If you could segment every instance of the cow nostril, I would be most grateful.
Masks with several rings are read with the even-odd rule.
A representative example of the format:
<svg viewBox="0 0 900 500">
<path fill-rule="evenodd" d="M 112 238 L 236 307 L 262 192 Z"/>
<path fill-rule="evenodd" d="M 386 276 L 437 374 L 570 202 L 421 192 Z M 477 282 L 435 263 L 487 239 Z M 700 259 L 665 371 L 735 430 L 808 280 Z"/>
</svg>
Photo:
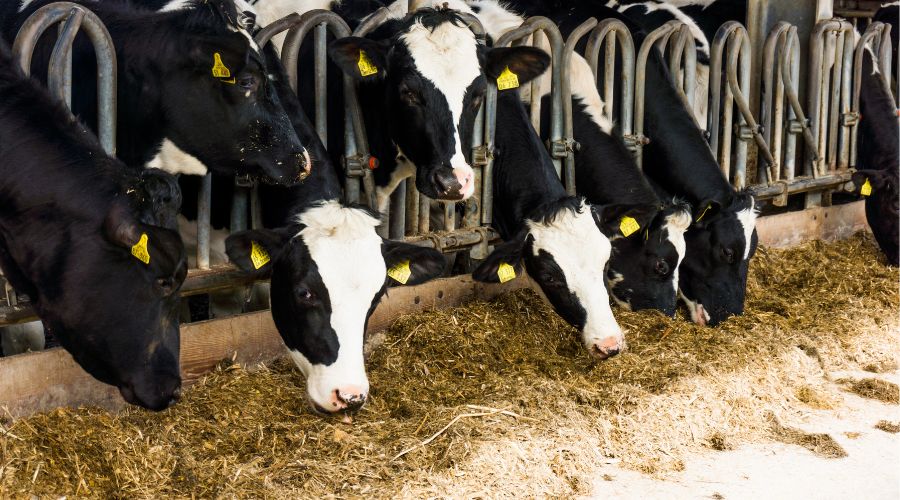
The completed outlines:
<svg viewBox="0 0 900 500">
<path fill-rule="evenodd" d="M 366 394 L 351 393 L 349 394 L 342 393 L 338 390 L 335 390 L 335 395 L 337 400 L 344 404 L 344 408 L 343 409 L 351 413 L 359 410 L 366 402 Z"/>
</svg>

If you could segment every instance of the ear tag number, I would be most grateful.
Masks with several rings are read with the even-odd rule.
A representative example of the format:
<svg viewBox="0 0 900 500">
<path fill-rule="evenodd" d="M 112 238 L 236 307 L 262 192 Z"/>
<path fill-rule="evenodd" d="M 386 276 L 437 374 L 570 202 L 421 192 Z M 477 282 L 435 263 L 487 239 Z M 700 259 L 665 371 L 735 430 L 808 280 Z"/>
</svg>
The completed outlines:
<svg viewBox="0 0 900 500">
<path fill-rule="evenodd" d="M 212 69 L 212 76 L 216 78 L 222 79 L 231 77 L 231 73 L 228 67 L 225 66 L 221 58 L 221 54 L 217 52 L 213 54 L 214 59 L 214 63 Z"/>
<path fill-rule="evenodd" d="M 512 280 L 516 278 L 515 268 L 511 265 L 504 262 L 499 265 L 497 273 L 500 283 L 505 283 Z"/>
<path fill-rule="evenodd" d="M 510 70 L 508 66 L 507 66 L 497 79 L 497 84 L 498 90 L 504 90 L 517 88 L 520 86 L 519 83 L 518 76 Z"/>
<path fill-rule="evenodd" d="M 267 251 L 259 244 L 255 241 L 251 241 L 251 251 L 250 258 L 253 265 L 256 271 L 265 265 L 270 262 L 271 258 Z"/>
<path fill-rule="evenodd" d="M 387 270 L 387 275 L 391 278 L 400 283 L 405 285 L 408 281 L 411 276 L 410 261 L 407 260 L 397 264 L 391 268 Z"/>
<path fill-rule="evenodd" d="M 373 64 L 371 60 L 367 55 L 365 51 L 361 50 L 360 49 L 359 54 L 358 67 L 360 71 L 361 76 L 365 77 L 378 73 L 378 68 Z"/>
<path fill-rule="evenodd" d="M 627 237 L 634 233 L 640 229 L 640 225 L 634 218 L 627 216 L 623 216 L 620 221 L 620 231 L 622 232 L 623 236 Z"/>
<path fill-rule="evenodd" d="M 703 218 L 707 212 L 711 207 L 711 203 L 710 205 L 707 205 L 706 207 L 696 220 L 696 222 L 700 222 Z"/>
<path fill-rule="evenodd" d="M 135 245 L 131 247 L 131 252 L 134 257 L 139 260 L 145 264 L 149 265 L 150 261 L 150 257 L 148 249 L 148 236 L 146 233 L 142 233 L 139 240 Z"/>
<path fill-rule="evenodd" d="M 867 178 L 862 186 L 861 185 L 860 194 L 863 196 L 870 196 L 872 193 L 872 186 L 869 179 Z"/>
</svg>

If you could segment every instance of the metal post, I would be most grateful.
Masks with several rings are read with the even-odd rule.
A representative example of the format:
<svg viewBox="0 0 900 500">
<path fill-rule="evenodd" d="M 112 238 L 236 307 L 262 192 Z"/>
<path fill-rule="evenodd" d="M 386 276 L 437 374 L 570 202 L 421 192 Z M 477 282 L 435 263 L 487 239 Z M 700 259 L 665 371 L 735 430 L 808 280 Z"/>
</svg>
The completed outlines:
<svg viewBox="0 0 900 500">
<path fill-rule="evenodd" d="M 633 134 L 635 95 L 635 53 L 634 42 L 628 29 L 621 21 L 614 19 L 606 19 L 599 22 L 590 35 L 588 39 L 585 55 L 596 80 L 599 75 L 599 51 L 605 40 L 606 48 L 604 63 L 604 77 L 603 92 L 607 117 L 611 122 L 618 121 L 626 144 L 635 154 L 645 141 L 644 137 Z M 614 103 L 616 52 L 618 43 L 622 65 L 620 77 L 621 91 L 618 120 L 616 120 L 614 111 L 616 107 Z M 577 42 L 571 35 L 566 45 L 574 46 Z"/>
</svg>

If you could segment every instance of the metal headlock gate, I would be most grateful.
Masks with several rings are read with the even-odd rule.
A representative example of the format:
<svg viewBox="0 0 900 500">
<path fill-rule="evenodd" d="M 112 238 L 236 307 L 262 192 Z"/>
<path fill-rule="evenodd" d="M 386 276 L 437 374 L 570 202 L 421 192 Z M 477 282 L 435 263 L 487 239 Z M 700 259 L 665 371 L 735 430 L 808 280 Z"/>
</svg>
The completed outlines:
<svg viewBox="0 0 900 500">
<path fill-rule="evenodd" d="M 855 133 L 859 118 L 859 90 L 863 44 L 870 44 L 882 67 L 891 68 L 890 26 L 873 22 L 855 45 L 851 23 L 838 19 L 819 20 L 810 37 L 805 89 L 801 87 L 801 42 L 797 26 L 779 21 L 755 48 L 745 27 L 736 21 L 724 24 L 711 42 L 707 124 L 710 146 L 730 183 L 778 206 L 786 206 L 789 195 L 805 194 L 806 205 L 829 204 L 831 192 L 845 190 L 856 162 Z M 573 132 L 569 67 L 579 41 L 588 36 L 585 54 L 605 104 L 604 115 L 618 124 L 626 144 L 640 162 L 642 147 L 654 138 L 644 136 L 644 77 L 650 50 L 661 50 L 678 91 L 693 115 L 696 85 L 696 45 L 688 27 L 673 20 L 649 34 L 637 51 L 627 26 L 615 19 L 587 20 L 565 40 L 549 18 L 532 18 L 497 39 L 494 46 L 531 44 L 551 52 L 551 120 L 547 147 L 568 192 L 575 193 L 574 156 L 579 153 Z M 383 234 L 450 253 L 467 251 L 474 260 L 486 257 L 489 244 L 499 237 L 489 226 L 493 218 L 492 179 L 497 96 L 496 82 L 488 82 L 487 94 L 474 126 L 472 148 L 476 187 L 457 228 L 456 203 L 444 204 L 443 231 L 431 231 L 429 219 L 432 201 L 417 192 L 413 176 L 394 192 L 382 228 Z M 61 2 L 43 7 L 24 23 L 13 49 L 27 72 L 32 52 L 42 32 L 59 23 L 59 40 L 53 50 L 48 84 L 54 94 L 68 102 L 71 88 L 71 45 L 80 28 L 94 44 L 98 59 L 99 135 L 105 150 L 115 153 L 115 54 L 108 33 L 94 14 L 77 5 Z M 315 110 L 312 117 L 318 134 L 327 147 L 327 38 L 351 35 L 348 24 L 331 11 L 317 10 L 284 18 L 262 29 L 256 37 L 261 47 L 278 33 L 287 31 L 282 57 L 292 88 L 297 91 L 299 49 L 306 37 L 313 33 Z M 354 82 L 344 75 L 343 88 L 345 103 L 343 164 L 346 200 L 378 207 L 372 170 L 379 164 L 371 155 Z M 191 269 L 181 292 L 185 296 L 248 285 L 253 281 L 230 266 L 209 268 L 209 216 L 211 179 L 208 175 L 201 193 L 198 226 L 198 269 Z M 248 212 L 251 226 L 259 228 L 259 201 L 252 182 L 237 178 L 231 230 L 246 229 Z M 8 305 L 0 308 L 0 325 L 34 320 L 33 311 L 8 291 Z M 387 9 L 380 9 L 351 33 L 362 37 L 389 17 Z M 536 129 L 540 124 L 540 84 L 538 78 L 531 83 L 530 114 Z M 759 89 L 752 88 L 750 73 L 754 52 L 761 52 Z M 756 146 L 758 167 L 754 179 L 747 178 L 750 141 Z M 462 16 L 477 37 L 484 39 L 484 29 L 474 16 Z M 758 115 L 750 108 L 758 92 Z"/>
</svg>

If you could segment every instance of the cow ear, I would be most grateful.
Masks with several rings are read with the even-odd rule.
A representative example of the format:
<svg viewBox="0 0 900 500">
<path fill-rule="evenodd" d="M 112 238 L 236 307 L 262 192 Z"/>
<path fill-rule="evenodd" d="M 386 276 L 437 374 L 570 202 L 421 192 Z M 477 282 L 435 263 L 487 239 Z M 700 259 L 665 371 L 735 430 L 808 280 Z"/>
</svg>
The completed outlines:
<svg viewBox="0 0 900 500">
<path fill-rule="evenodd" d="M 193 37 L 189 38 L 191 45 L 188 51 L 189 57 L 189 64 L 213 78 L 226 83 L 234 83 L 234 77 L 247 65 L 250 55 L 249 39 L 237 32 L 231 32 L 226 35 L 213 37 L 209 36 Z"/>
<path fill-rule="evenodd" d="M 596 223 L 601 232 L 609 238 L 619 236 L 628 237 L 648 228 L 659 210 L 658 206 L 646 204 L 618 204 L 614 205 L 592 206 L 592 211 Z"/>
<path fill-rule="evenodd" d="M 721 211 L 722 207 L 720 203 L 715 200 L 709 199 L 703 201 L 694 207 L 693 219 L 693 223 L 699 226 L 705 226 L 708 221 Z"/>
<path fill-rule="evenodd" d="M 551 61 L 550 56 L 542 50 L 533 47 L 521 46 L 506 48 L 494 48 L 487 51 L 484 61 L 484 71 L 488 78 L 495 81 L 502 76 L 507 77 L 507 71 L 515 75 L 517 85 L 505 87 L 510 88 L 524 84 L 543 74 L 549 66 Z"/>
<path fill-rule="evenodd" d="M 384 239 L 382 250 L 383 255 L 389 276 L 394 282 L 411 286 L 420 284 L 441 276 L 446 271 L 447 261 L 442 253 L 434 249 Z"/>
<path fill-rule="evenodd" d="M 346 37 L 335 40 L 328 45 L 329 56 L 342 70 L 345 74 L 362 81 L 383 78 L 386 72 L 388 46 L 383 43 L 360 37 Z"/>
<path fill-rule="evenodd" d="M 690 205 L 685 202 L 676 201 L 666 205 L 662 210 L 668 227 L 677 231 L 683 232 L 688 229 L 692 221 L 692 215 Z"/>
<path fill-rule="evenodd" d="M 475 270 L 472 274 L 473 278 L 477 281 L 488 283 L 501 283 L 511 280 L 520 274 L 522 267 L 522 255 L 528 233 L 524 231 L 512 239 L 495 246 L 494 250 Z"/>
<path fill-rule="evenodd" d="M 134 216 L 128 203 L 123 200 L 117 200 L 112 204 L 103 224 L 103 232 L 106 239 L 111 243 L 124 248 L 131 248 L 140 241 L 142 232 L 142 225 Z"/>
<path fill-rule="evenodd" d="M 226 250 L 229 260 L 245 273 L 258 278 L 270 278 L 275 261 L 290 240 L 291 235 L 290 231 L 262 229 L 263 230 L 250 230 L 237 232 L 229 235 L 225 242 Z"/>
<path fill-rule="evenodd" d="M 891 186 L 889 176 L 885 170 L 872 170 L 859 170 L 852 175 L 852 181 L 854 184 L 855 192 L 867 195 L 873 194 L 870 192 L 862 192 L 867 190 L 863 188 L 868 180 L 871 191 L 882 190 Z"/>
</svg>

